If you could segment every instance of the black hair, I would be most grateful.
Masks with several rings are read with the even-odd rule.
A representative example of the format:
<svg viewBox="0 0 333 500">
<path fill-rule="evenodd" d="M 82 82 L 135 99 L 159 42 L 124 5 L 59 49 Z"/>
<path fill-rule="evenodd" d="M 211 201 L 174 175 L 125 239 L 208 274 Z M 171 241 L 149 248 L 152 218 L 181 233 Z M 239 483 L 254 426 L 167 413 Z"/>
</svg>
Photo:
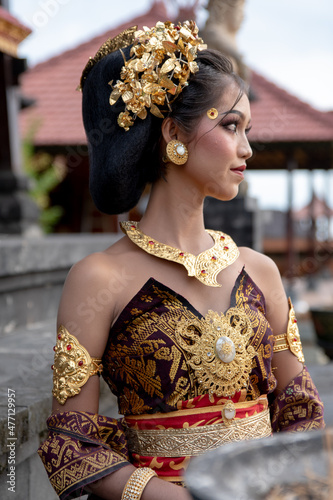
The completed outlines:
<svg viewBox="0 0 333 500">
<path fill-rule="evenodd" d="M 117 118 L 120 112 L 124 110 L 124 103 L 120 97 L 115 105 L 110 106 L 109 99 L 112 89 L 108 82 L 119 79 L 120 71 L 124 63 L 122 53 L 118 50 L 101 59 L 91 70 L 84 83 L 82 107 L 84 124 L 88 140 L 90 163 L 90 191 L 95 204 L 100 211 L 111 214 L 122 213 L 134 207 L 138 201 L 146 184 L 157 180 L 164 174 L 164 168 L 160 158 L 160 144 L 162 120 L 147 112 L 147 118 L 143 120 L 136 118 L 134 125 L 127 132 L 117 124 Z M 172 104 L 172 110 L 168 114 L 187 134 L 191 134 L 201 118 L 208 109 L 216 105 L 231 82 L 237 83 L 239 90 L 238 101 L 245 91 L 245 85 L 239 76 L 234 73 L 231 62 L 223 55 L 217 51 L 208 49 L 198 52 L 196 61 L 200 69 L 189 77 L 188 84 Z M 130 46 L 122 50 L 125 58 L 129 59 Z"/>
</svg>

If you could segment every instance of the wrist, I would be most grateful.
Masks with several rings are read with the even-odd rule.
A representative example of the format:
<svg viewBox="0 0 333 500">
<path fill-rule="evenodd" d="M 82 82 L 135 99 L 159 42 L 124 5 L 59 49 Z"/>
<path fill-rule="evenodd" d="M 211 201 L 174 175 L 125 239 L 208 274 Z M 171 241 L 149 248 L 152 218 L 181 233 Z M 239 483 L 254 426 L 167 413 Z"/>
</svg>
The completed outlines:
<svg viewBox="0 0 333 500">
<path fill-rule="evenodd" d="M 157 473 L 148 467 L 141 467 L 143 468 L 138 468 L 133 472 L 125 485 L 124 489 L 122 493 L 121 500 L 140 500 L 143 492 L 145 488 L 148 483 L 153 477 L 157 477 Z"/>
</svg>

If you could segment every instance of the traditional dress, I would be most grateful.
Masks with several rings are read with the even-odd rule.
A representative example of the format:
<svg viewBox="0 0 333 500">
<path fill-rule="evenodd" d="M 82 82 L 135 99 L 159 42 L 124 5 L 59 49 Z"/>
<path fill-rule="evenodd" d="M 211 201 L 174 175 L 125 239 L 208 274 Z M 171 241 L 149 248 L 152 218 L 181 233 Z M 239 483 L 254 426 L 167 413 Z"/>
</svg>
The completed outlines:
<svg viewBox="0 0 333 500">
<path fill-rule="evenodd" d="M 74 498 L 83 493 L 84 486 L 115 471 L 129 463 L 154 469 L 161 478 L 180 484 L 190 458 L 228 442 L 269 436 L 272 432 L 309 430 L 323 427 L 323 406 L 306 367 L 298 375 L 278 396 L 274 396 L 276 381 L 271 365 L 275 337 L 266 318 L 265 299 L 260 289 L 243 268 L 237 279 L 231 294 L 230 306 L 224 314 L 210 313 L 205 318 L 183 297 L 151 277 L 126 306 L 111 329 L 103 360 L 103 376 L 112 391 L 118 398 L 119 412 L 125 417 L 118 420 L 85 412 L 65 412 L 53 415 L 48 420 L 49 436 L 38 450 L 52 484 L 61 499 Z M 250 331 L 247 341 L 237 339 L 237 329 Z"/>
</svg>

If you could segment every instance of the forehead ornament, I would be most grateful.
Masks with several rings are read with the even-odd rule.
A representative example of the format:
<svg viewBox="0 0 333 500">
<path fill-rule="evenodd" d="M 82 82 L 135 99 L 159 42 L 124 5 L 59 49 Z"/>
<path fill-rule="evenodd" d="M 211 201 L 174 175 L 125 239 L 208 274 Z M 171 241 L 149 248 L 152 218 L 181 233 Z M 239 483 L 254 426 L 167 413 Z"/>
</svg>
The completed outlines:
<svg viewBox="0 0 333 500">
<path fill-rule="evenodd" d="M 207 112 L 208 119 L 209 118 L 213 120 L 217 118 L 218 116 L 218 112 L 216 108 L 210 108 Z"/>
</svg>

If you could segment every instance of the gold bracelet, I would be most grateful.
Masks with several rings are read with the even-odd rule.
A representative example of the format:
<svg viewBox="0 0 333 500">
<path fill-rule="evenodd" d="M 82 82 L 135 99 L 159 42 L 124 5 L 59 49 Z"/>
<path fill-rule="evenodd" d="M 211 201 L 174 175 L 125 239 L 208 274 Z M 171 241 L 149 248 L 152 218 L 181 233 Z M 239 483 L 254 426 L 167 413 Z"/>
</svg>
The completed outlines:
<svg viewBox="0 0 333 500">
<path fill-rule="evenodd" d="M 140 500 L 142 495 L 143 491 L 150 479 L 157 475 L 155 471 L 148 467 L 143 467 L 141 468 L 137 468 L 131 475 L 124 488 L 121 498 L 121 500 Z"/>
</svg>

